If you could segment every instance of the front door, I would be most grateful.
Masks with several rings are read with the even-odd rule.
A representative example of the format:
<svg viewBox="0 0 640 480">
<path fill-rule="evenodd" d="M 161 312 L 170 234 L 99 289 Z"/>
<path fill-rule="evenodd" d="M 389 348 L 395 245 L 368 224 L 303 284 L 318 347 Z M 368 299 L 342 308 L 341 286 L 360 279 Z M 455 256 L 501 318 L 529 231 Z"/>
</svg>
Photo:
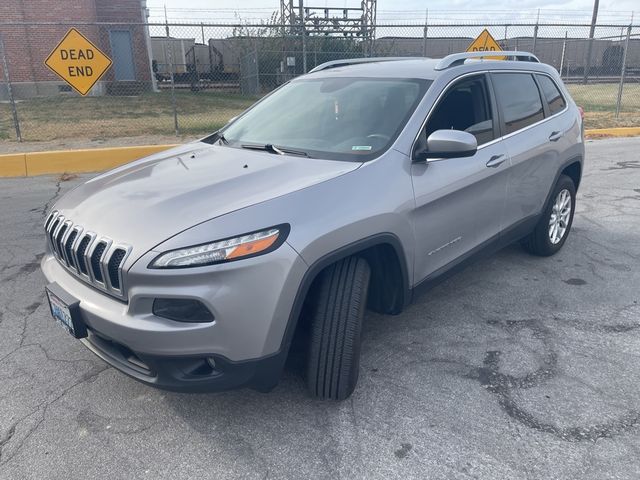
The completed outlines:
<svg viewBox="0 0 640 480">
<path fill-rule="evenodd" d="M 131 37 L 131 32 L 127 30 L 112 30 L 109 32 L 115 80 L 120 81 L 135 80 L 135 73 Z"/>
<path fill-rule="evenodd" d="M 498 236 L 501 231 L 506 192 L 509 157 L 499 138 L 495 102 L 492 97 L 485 73 L 460 79 L 447 90 L 432 112 L 418 140 L 426 143 L 426 138 L 435 130 L 450 129 L 466 131 L 475 135 L 479 145 L 477 153 L 470 157 L 431 160 L 412 164 L 412 178 L 415 196 L 415 208 L 413 217 L 416 247 L 415 274 L 414 283 L 418 283 L 440 269 L 454 263 L 480 245 Z"/>
</svg>

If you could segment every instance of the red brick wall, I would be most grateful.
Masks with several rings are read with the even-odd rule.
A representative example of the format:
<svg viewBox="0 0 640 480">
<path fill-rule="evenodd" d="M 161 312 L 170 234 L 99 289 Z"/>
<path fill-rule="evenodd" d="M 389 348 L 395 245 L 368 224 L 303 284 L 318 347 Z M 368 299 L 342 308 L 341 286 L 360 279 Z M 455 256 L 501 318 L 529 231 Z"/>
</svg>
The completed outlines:
<svg viewBox="0 0 640 480">
<path fill-rule="evenodd" d="M 44 65 L 44 61 L 69 29 L 70 25 L 18 25 L 27 22 L 53 22 L 76 23 L 75 27 L 103 50 L 106 54 L 110 56 L 109 35 L 109 28 L 132 29 L 132 43 L 137 79 L 143 81 L 150 81 L 149 63 L 144 28 L 140 26 L 108 26 L 82 25 L 91 22 L 124 22 L 139 23 L 143 21 L 140 0 L 0 0 L 0 21 L 11 23 L 11 25 L 0 25 L 0 33 L 3 38 L 12 82 L 32 82 L 58 80 L 60 79 Z M 0 63 L 0 82 L 3 82 L 1 62 Z"/>
<path fill-rule="evenodd" d="M 28 26 L 18 25 L 1 25 L 0 29 L 4 42 L 12 82 L 44 81 L 59 79 L 44 65 L 44 61 L 68 30 L 69 26 L 49 25 Z M 95 22 L 97 17 L 94 0 L 2 0 L 0 4 L 0 20 L 12 22 Z M 97 40 L 97 31 L 95 27 L 79 26 L 79 30 L 93 40 Z"/>
</svg>

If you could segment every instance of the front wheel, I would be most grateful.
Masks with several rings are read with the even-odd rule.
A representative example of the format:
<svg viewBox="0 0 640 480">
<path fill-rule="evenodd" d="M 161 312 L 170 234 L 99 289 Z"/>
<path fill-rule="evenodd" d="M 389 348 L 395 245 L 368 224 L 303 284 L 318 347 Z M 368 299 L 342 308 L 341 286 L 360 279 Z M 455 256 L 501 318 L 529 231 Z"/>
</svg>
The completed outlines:
<svg viewBox="0 0 640 480">
<path fill-rule="evenodd" d="M 362 323 L 367 302 L 367 295 L 370 277 L 370 267 L 362 257 L 348 257 L 329 266 L 321 274 L 317 287 L 317 296 L 311 311 L 311 340 L 308 354 L 307 381 L 308 390 L 312 396 L 322 399 L 343 400 L 350 396 L 354 389 L 358 380 Z"/>
<path fill-rule="evenodd" d="M 576 191 L 575 186 L 571 178 L 565 175 L 561 175 L 539 222 L 531 234 L 522 240 L 523 247 L 532 254 L 542 256 L 550 256 L 558 252 L 564 244 L 569 234 L 574 216 Z"/>
</svg>

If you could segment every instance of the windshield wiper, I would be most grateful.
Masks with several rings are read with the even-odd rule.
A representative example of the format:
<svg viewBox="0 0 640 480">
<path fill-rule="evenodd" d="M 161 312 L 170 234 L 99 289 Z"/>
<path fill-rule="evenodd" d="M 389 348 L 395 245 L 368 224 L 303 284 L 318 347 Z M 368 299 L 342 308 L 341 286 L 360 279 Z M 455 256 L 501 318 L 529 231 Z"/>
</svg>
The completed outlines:
<svg viewBox="0 0 640 480">
<path fill-rule="evenodd" d="M 225 137 L 223 133 L 219 133 L 218 136 L 217 140 L 222 144 L 228 145 L 229 143 L 229 142 Z"/>
<path fill-rule="evenodd" d="M 288 154 L 309 157 L 308 153 L 304 151 L 292 149 L 285 147 L 278 146 L 271 144 L 242 144 L 241 147 L 247 149 L 261 150 L 280 155 Z"/>
</svg>

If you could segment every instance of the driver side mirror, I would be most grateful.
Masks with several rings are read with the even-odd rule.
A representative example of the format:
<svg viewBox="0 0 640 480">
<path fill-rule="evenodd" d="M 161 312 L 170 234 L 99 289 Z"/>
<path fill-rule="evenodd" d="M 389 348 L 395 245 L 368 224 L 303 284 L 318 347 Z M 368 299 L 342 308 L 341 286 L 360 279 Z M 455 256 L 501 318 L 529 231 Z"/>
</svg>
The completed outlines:
<svg viewBox="0 0 640 480">
<path fill-rule="evenodd" d="M 475 136 L 467 132 L 456 130 L 437 130 L 430 134 L 426 141 L 426 147 L 424 144 L 424 139 L 421 143 L 423 144 L 422 148 L 418 147 L 414 152 L 413 157 L 414 161 L 429 161 L 429 159 L 437 159 L 463 157 L 473 156 L 477 150 L 477 140 Z"/>
</svg>

